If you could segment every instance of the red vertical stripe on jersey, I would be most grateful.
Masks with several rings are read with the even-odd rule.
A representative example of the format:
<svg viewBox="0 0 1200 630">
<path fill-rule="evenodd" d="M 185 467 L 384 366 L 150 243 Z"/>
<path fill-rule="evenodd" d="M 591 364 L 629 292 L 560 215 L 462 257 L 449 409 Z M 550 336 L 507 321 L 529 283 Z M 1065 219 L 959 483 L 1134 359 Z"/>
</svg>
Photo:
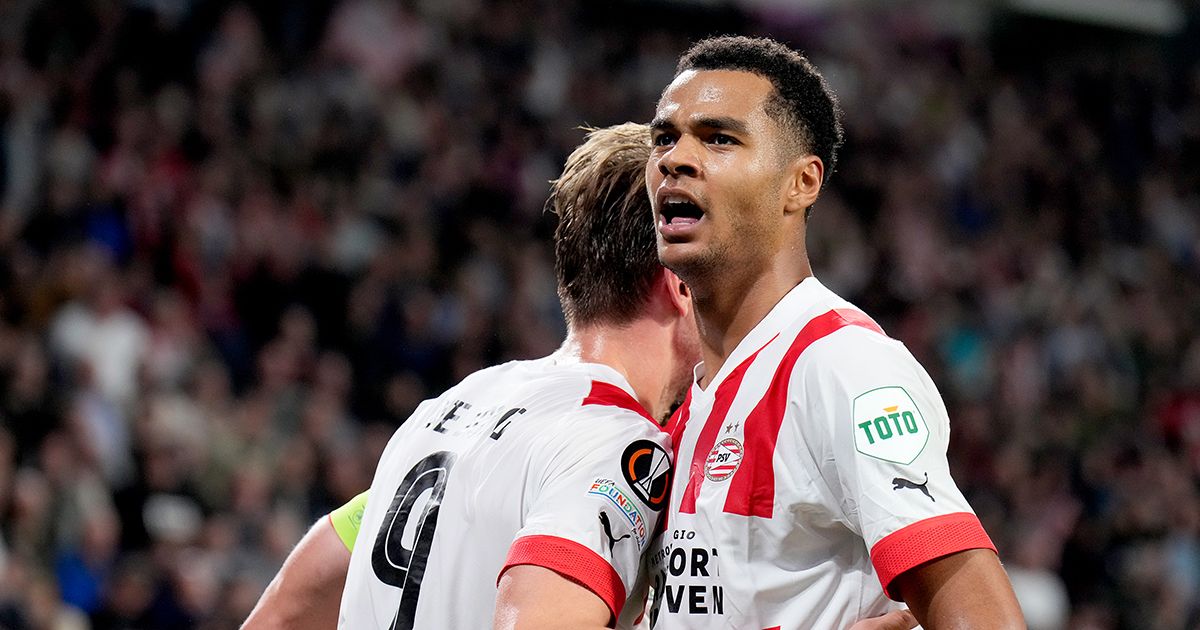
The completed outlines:
<svg viewBox="0 0 1200 630">
<path fill-rule="evenodd" d="M 610 383 L 593 380 L 589 395 L 582 402 L 582 406 L 593 405 L 614 406 L 633 411 L 644 417 L 661 430 L 663 428 L 645 409 L 639 402 L 623 389 Z"/>
<path fill-rule="evenodd" d="M 762 349 L 774 341 L 774 337 L 740 364 L 720 383 L 715 393 L 713 406 L 698 438 L 689 470 L 688 482 L 680 501 L 680 513 L 695 513 L 695 504 L 705 477 L 704 468 L 708 453 L 713 446 L 747 370 Z"/>
<path fill-rule="evenodd" d="M 775 486 L 773 456 L 787 403 L 789 381 L 794 367 L 800 355 L 814 342 L 844 327 L 857 326 L 883 334 L 882 329 L 864 313 L 849 309 L 835 309 L 813 318 L 800 331 L 783 357 L 764 396 L 747 417 L 744 426 L 744 458 L 732 479 L 724 508 L 725 513 L 772 518 Z"/>
<path fill-rule="evenodd" d="M 692 390 L 690 386 L 682 403 L 670 417 L 665 428 L 670 437 L 672 452 L 672 464 L 677 471 L 679 448 L 682 434 L 690 417 L 690 405 L 692 398 Z M 655 532 L 660 533 L 667 531 L 670 510 L 663 510 Z"/>
<path fill-rule="evenodd" d="M 673 455 L 677 457 L 678 451 L 679 439 L 690 417 L 690 405 L 692 397 L 692 388 L 689 387 L 685 397 L 679 408 L 671 415 L 665 428 L 666 432 L 672 437 L 672 443 Z"/>
</svg>

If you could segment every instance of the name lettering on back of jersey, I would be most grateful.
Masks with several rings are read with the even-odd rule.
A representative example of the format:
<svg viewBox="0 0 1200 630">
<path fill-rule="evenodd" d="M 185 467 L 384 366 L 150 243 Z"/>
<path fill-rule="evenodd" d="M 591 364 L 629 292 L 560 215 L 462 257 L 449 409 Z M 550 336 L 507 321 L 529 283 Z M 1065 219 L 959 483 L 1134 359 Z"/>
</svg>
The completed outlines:
<svg viewBox="0 0 1200 630">
<path fill-rule="evenodd" d="M 524 414 L 527 410 L 521 407 L 511 408 L 504 406 L 483 406 L 460 400 L 454 400 L 446 403 L 444 413 L 435 423 L 432 419 L 423 426 L 438 433 L 449 435 L 467 434 L 487 430 L 491 439 L 499 440 L 520 414 Z"/>
<path fill-rule="evenodd" d="M 526 408 L 515 408 L 507 410 L 496 424 L 492 432 L 489 437 L 494 440 L 498 440 L 512 423 L 514 417 L 518 414 L 522 414 L 526 412 Z"/>
<path fill-rule="evenodd" d="M 631 527 L 631 532 L 634 536 L 640 551 L 645 545 L 648 532 L 644 516 L 638 508 L 634 499 L 618 486 L 614 480 L 601 478 L 596 478 L 587 493 L 606 497 L 618 510 Z M 603 524 L 611 524 L 602 511 L 601 515 Z M 613 538 L 613 532 L 609 531 L 609 537 Z"/>
<path fill-rule="evenodd" d="M 871 390 L 856 397 L 853 402 L 853 413 L 855 448 L 862 454 L 885 461 L 906 465 L 912 463 L 923 450 L 929 439 L 929 428 L 912 398 L 902 386 L 887 386 Z"/>
<path fill-rule="evenodd" d="M 454 401 L 451 408 L 433 428 L 434 431 L 441 433 L 446 433 L 446 424 L 451 422 L 461 417 L 459 414 L 460 410 L 470 410 L 472 406 L 470 403 L 459 400 Z"/>
</svg>

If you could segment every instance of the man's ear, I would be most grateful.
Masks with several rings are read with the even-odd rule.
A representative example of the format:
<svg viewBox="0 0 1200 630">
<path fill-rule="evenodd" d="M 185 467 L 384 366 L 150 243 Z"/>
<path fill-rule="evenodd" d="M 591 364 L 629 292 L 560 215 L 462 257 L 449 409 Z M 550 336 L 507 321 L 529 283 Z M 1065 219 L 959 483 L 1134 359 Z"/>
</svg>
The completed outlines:
<svg viewBox="0 0 1200 630">
<path fill-rule="evenodd" d="M 692 311 L 691 289 L 675 274 L 671 271 L 664 268 L 660 280 L 664 286 L 666 294 L 669 298 L 672 309 L 681 317 L 687 317 L 691 315 Z"/>
<path fill-rule="evenodd" d="M 790 163 L 788 169 L 787 189 L 785 190 L 784 207 L 785 214 L 794 214 L 799 213 L 802 217 L 816 200 L 819 195 L 824 174 L 824 166 L 820 158 L 814 155 L 809 154 L 797 158 Z"/>
</svg>

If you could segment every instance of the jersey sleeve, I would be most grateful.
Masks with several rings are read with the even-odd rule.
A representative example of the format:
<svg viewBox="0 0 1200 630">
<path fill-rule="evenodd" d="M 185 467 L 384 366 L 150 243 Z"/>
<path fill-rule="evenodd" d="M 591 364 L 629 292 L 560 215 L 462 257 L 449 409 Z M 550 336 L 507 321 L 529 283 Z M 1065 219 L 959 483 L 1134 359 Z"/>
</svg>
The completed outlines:
<svg viewBox="0 0 1200 630">
<path fill-rule="evenodd" d="M 641 565 L 641 555 L 657 525 L 670 485 L 672 469 L 666 434 L 635 413 L 611 408 L 592 408 L 537 448 L 528 478 L 525 521 L 512 544 L 502 572 L 515 565 L 536 565 L 549 568 L 589 589 L 604 601 L 615 618 L 619 617 L 627 596 L 634 588 Z"/>
<path fill-rule="evenodd" d="M 364 491 L 330 513 L 329 518 L 332 525 L 339 538 L 348 550 L 352 551 L 360 529 L 369 491 Z"/>
<path fill-rule="evenodd" d="M 968 549 L 996 549 L 952 478 L 946 456 L 950 429 L 947 411 L 934 383 L 902 344 L 872 331 L 845 330 L 829 344 L 798 374 L 793 374 L 804 393 L 802 416 L 814 419 L 819 464 L 847 524 L 863 537 L 883 588 L 894 600 L 898 596 L 890 588 L 895 577 L 925 562 Z"/>
</svg>

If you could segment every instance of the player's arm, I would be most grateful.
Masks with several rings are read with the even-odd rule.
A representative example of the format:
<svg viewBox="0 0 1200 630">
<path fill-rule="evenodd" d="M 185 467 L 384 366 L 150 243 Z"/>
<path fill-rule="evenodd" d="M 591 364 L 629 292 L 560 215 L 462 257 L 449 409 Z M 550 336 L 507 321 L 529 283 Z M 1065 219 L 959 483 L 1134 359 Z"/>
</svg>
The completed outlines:
<svg viewBox="0 0 1200 630">
<path fill-rule="evenodd" d="M 892 590 L 902 598 L 926 630 L 957 629 L 993 629 L 1026 628 L 1023 617 L 1009 580 L 995 553 L 989 549 L 973 549 L 955 553 L 921 565 L 903 573 L 894 580 Z"/>
<path fill-rule="evenodd" d="M 612 614 L 603 600 L 590 590 L 552 570 L 537 565 L 522 565 L 509 568 L 500 578 L 493 625 L 496 630 L 532 630 L 605 628 L 610 626 Z"/>
<path fill-rule="evenodd" d="M 656 527 L 670 483 L 671 467 L 668 440 L 654 422 L 603 402 L 585 405 L 571 423 L 563 423 L 540 436 L 546 442 L 530 452 L 535 454 L 527 480 L 524 522 L 514 538 L 498 578 L 494 628 L 546 629 L 603 628 L 626 622 L 643 609 L 646 583 L 642 556 Z M 636 405 L 630 395 L 611 385 L 611 397 L 627 396 Z"/>
<path fill-rule="evenodd" d="M 268 586 L 243 625 L 241 630 L 268 630 L 277 628 L 295 630 L 336 628 L 341 598 L 350 562 L 351 553 L 368 494 L 364 492 L 330 514 L 323 517 L 314 524 L 288 556 L 280 570 Z"/>
<path fill-rule="evenodd" d="M 328 518 L 323 517 L 314 524 L 288 556 L 279 572 L 270 583 L 242 627 L 245 630 L 320 628 L 329 629 L 336 627 L 341 595 L 344 585 L 351 555 L 337 535 Z"/>
<path fill-rule="evenodd" d="M 933 383 L 906 350 L 882 336 L 852 329 L 844 334 L 839 355 L 831 344 L 822 366 L 830 369 L 822 376 L 812 372 L 806 384 L 815 413 L 830 419 L 829 449 L 820 455 L 834 465 L 826 471 L 850 525 L 862 533 L 886 595 L 905 603 L 926 630 L 969 628 L 1022 628 L 1025 624 L 1006 573 L 1000 564 L 994 545 L 952 478 L 946 456 L 950 430 L 948 413 Z M 869 362 L 854 357 L 871 357 Z"/>
<path fill-rule="evenodd" d="M 911 630 L 918 625 L 916 619 L 908 609 L 892 610 L 884 615 L 859 621 L 851 626 L 848 630 Z"/>
</svg>

